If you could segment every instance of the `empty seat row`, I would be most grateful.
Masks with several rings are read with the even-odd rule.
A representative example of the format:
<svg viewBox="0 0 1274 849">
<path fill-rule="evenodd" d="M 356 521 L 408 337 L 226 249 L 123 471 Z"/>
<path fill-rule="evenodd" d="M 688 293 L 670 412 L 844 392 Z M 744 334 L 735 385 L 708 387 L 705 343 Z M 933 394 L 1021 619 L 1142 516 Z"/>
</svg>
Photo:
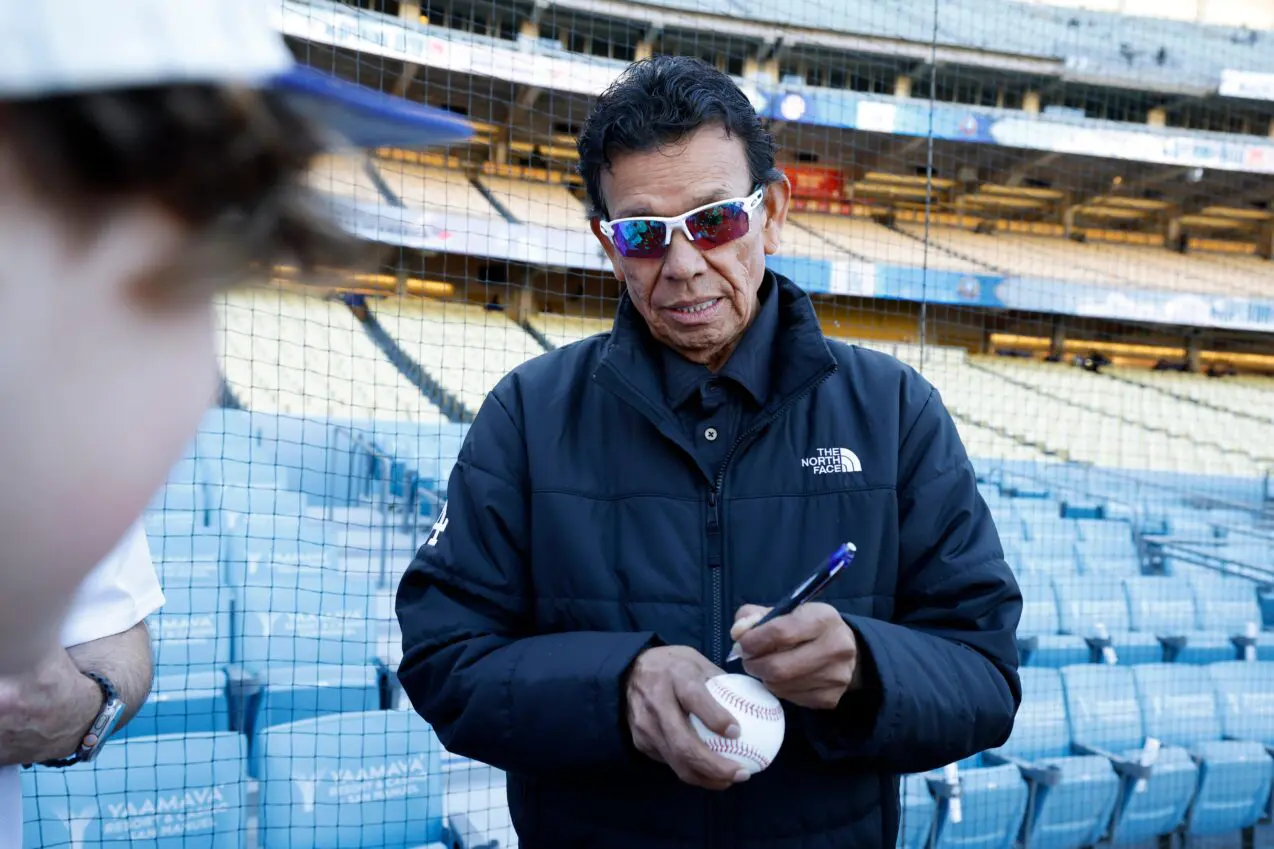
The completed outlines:
<svg viewBox="0 0 1274 849">
<path fill-rule="evenodd" d="M 1074 540 L 1061 537 L 1047 537 L 1028 540 L 1002 539 L 1006 560 L 1017 575 L 1058 575 L 1075 574 L 1116 577 L 1136 576 L 1143 572 L 1144 563 L 1136 545 L 1130 536 L 1091 540 Z"/>
<path fill-rule="evenodd" d="M 153 559 L 165 585 L 207 584 L 219 582 L 233 588 L 255 583 L 293 582 L 297 572 L 307 574 L 312 570 L 334 571 L 353 576 L 384 575 L 386 579 L 401 572 L 421 542 L 420 528 L 406 528 L 383 521 L 376 526 L 313 516 L 215 513 L 211 524 L 204 524 L 204 515 L 199 511 L 166 510 L 147 513 L 144 523 Z M 348 520 L 351 514 L 347 510 L 341 518 Z"/>
<path fill-rule="evenodd" d="M 300 516 L 306 512 L 306 499 L 302 493 L 288 489 L 277 480 L 286 473 L 274 466 L 258 467 L 260 471 L 251 483 L 168 483 L 153 496 L 148 507 L 151 511 L 186 511 L 199 513 L 205 525 L 211 524 L 216 511 Z"/>
<path fill-rule="evenodd" d="M 1020 577 L 1024 606 L 1017 636 L 1024 665 L 1055 667 L 1092 661 L 1127 664 L 1160 662 L 1203 663 L 1236 659 L 1274 659 L 1274 635 L 1266 631 L 1255 588 L 1249 581 L 1196 578 L 1189 581 L 1168 577 L 1140 577 L 1121 579 Z"/>
<path fill-rule="evenodd" d="M 107 746 L 95 763 L 69 770 L 38 767 L 23 772 L 24 847 L 83 846 L 117 842 L 171 849 L 201 846 L 211 849 L 247 849 L 250 819 L 256 821 L 257 844 L 265 849 L 315 849 L 338 846 L 375 846 L 387 849 L 478 849 L 496 844 L 473 829 L 464 811 L 449 811 L 440 745 L 431 728 L 413 713 L 370 711 L 310 719 L 271 728 L 260 737 L 260 790 L 254 805 L 248 796 L 246 739 L 240 734 L 218 732 L 133 737 Z"/>
<path fill-rule="evenodd" d="M 165 582 L 166 604 L 148 619 L 155 657 L 155 697 L 139 712 L 134 733 L 232 729 L 247 733 L 255 766 L 255 740 L 262 729 L 302 717 L 389 707 L 396 689 L 396 654 L 391 596 L 369 577 L 315 569 L 277 570 L 265 580 L 233 587 L 223 583 L 218 572 L 187 575 Z"/>
<path fill-rule="evenodd" d="M 914 829 L 899 840 L 908 849 L 938 849 L 978 845 L 1030 849 L 1078 849 L 1104 842 L 1126 845 L 1178 833 L 1190 836 L 1217 835 L 1249 829 L 1267 815 L 1274 778 L 1274 664 L 1226 662 L 1205 666 L 1154 664 L 1131 668 L 1088 665 L 1022 670 L 1022 703 L 1007 744 L 928 775 L 909 778 L 902 802 Z"/>
</svg>

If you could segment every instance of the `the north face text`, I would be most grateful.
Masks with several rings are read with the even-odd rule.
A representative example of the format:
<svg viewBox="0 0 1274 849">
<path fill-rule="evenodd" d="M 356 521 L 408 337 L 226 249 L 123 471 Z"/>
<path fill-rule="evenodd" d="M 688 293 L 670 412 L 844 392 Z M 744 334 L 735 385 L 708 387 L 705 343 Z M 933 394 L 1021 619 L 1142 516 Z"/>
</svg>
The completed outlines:
<svg viewBox="0 0 1274 849">
<path fill-rule="evenodd" d="M 810 469 L 813 474 L 850 473 L 862 472 L 862 465 L 855 453 L 846 448 L 821 448 L 816 450 L 815 456 L 805 458 L 801 460 L 802 467 Z"/>
</svg>

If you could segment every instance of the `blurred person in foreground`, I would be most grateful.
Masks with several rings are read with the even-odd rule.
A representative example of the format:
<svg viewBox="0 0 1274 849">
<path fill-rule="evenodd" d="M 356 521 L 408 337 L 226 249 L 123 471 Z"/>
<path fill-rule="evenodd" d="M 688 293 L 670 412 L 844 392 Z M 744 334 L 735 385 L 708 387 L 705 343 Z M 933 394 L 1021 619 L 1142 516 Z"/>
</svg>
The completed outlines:
<svg viewBox="0 0 1274 849">
<path fill-rule="evenodd" d="M 330 143 L 364 146 L 466 136 L 463 122 L 299 69 L 261 0 L 176 3 L 166 0 L 102 0 L 90 4 L 0 0 L 0 364 L 0 476 L 8 487 L 0 517 L 0 674 L 31 671 L 51 651 L 80 581 L 121 541 L 182 451 L 216 394 L 213 295 L 254 273 L 265 278 L 276 261 L 309 268 L 341 265 L 354 254 L 305 187 L 304 176 L 313 156 Z"/>
<path fill-rule="evenodd" d="M 1015 636 L 1022 601 L 967 455 L 938 393 L 920 374 L 887 356 L 825 338 L 808 295 L 765 263 L 780 248 L 791 186 L 775 165 L 775 146 L 747 99 L 726 75 L 695 59 L 660 57 L 635 64 L 599 99 L 579 138 L 580 167 L 594 210 L 593 229 L 625 287 L 611 331 L 548 353 L 514 370 L 492 390 L 470 428 L 449 482 L 444 513 L 401 581 L 397 601 L 405 654 L 398 672 L 406 693 L 449 750 L 507 771 L 509 809 L 523 849 L 701 847 L 892 847 L 899 824 L 898 775 L 942 767 L 1007 741 L 1021 697 Z M 687 715 L 730 737 L 733 719 L 707 693 L 704 681 L 721 673 L 733 637 L 741 635 L 742 671 L 759 679 L 786 705 L 787 737 L 772 766 L 751 777 L 698 740 Z M 745 635 L 741 626 L 783 596 L 845 540 L 857 544 L 857 559 L 818 600 Z"/>
</svg>

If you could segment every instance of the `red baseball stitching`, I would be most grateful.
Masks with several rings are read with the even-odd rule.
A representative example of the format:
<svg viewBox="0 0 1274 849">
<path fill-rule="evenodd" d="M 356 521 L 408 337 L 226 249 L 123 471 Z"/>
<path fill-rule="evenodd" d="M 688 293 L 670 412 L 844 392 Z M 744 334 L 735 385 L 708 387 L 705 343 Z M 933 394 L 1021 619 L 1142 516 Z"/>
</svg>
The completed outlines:
<svg viewBox="0 0 1274 849">
<path fill-rule="evenodd" d="M 781 706 L 763 706 L 748 700 L 736 693 L 727 689 L 719 684 L 713 684 L 712 688 L 714 693 L 721 699 L 728 703 L 729 707 L 734 708 L 752 717 L 768 721 L 774 721 L 784 718 L 784 713 Z"/>
<path fill-rule="evenodd" d="M 705 741 L 710 751 L 726 755 L 733 755 L 742 757 L 752 761 L 758 771 L 765 769 L 770 764 L 770 760 L 757 750 L 745 743 L 717 736 L 711 736 Z"/>
</svg>

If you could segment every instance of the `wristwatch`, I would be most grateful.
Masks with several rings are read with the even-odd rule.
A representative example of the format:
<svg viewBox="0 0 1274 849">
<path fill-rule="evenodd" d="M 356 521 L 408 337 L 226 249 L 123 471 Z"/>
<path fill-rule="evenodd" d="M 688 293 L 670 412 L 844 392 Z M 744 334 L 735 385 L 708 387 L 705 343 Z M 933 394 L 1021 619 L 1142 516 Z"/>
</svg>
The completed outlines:
<svg viewBox="0 0 1274 849">
<path fill-rule="evenodd" d="M 94 760 L 118 725 L 126 706 L 119 697 L 112 683 L 103 676 L 90 671 L 81 673 L 96 682 L 101 689 L 103 696 L 103 704 L 76 750 L 70 757 L 43 762 L 41 766 L 52 767 L 65 767 L 80 763 L 87 763 Z"/>
</svg>

